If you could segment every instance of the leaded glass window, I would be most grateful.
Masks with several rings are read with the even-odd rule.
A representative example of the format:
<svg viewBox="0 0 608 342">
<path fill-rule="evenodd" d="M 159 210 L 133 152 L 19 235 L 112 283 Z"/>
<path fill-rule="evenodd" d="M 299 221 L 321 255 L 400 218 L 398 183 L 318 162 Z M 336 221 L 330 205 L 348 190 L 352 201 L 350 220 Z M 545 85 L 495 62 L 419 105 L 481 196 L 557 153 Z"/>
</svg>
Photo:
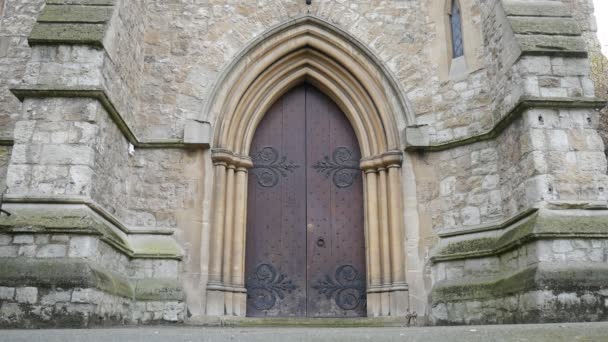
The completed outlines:
<svg viewBox="0 0 608 342">
<path fill-rule="evenodd" d="M 450 17 L 450 21 L 452 37 L 452 54 L 453 58 L 457 58 L 464 55 L 463 37 L 462 30 L 462 21 L 461 10 L 459 4 L 457 0 L 452 0 L 452 4 Z"/>
</svg>

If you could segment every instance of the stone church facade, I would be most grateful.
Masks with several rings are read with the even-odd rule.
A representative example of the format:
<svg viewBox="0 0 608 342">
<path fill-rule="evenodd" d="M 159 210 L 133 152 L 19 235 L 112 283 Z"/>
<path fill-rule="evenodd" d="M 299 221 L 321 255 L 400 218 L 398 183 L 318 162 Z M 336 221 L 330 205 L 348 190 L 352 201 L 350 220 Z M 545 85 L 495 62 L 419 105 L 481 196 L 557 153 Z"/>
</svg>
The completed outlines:
<svg viewBox="0 0 608 342">
<path fill-rule="evenodd" d="M 433 325 L 586 321 L 608 319 L 608 181 L 605 148 L 598 131 L 599 111 L 606 103 L 595 97 L 588 57 L 597 47 L 592 0 L 314 0 L 248 1 L 226 0 L 0 0 L 0 192 L 0 327 L 86 326 L 190 321 L 213 323 L 247 322 L 248 317 L 368 317 L 375 324 L 396 324 L 416 314 L 420 323 Z"/>
</svg>

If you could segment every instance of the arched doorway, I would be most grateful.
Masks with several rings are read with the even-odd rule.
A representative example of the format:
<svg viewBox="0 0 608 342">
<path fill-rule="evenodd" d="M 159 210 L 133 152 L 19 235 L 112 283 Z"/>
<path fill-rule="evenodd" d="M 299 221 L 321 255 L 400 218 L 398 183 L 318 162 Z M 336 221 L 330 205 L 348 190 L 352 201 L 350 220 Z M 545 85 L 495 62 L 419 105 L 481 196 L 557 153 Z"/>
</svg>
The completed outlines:
<svg viewBox="0 0 608 342">
<path fill-rule="evenodd" d="M 247 295 L 247 316 L 357 317 L 366 315 L 365 247 L 362 173 L 359 166 L 361 155 L 355 133 L 347 118 L 333 101 L 311 85 L 302 84 L 283 95 L 268 111 L 259 125 L 252 142 L 250 151 L 253 164 L 248 181 L 248 201 L 245 272 Z"/>
<path fill-rule="evenodd" d="M 209 257 L 204 270 L 207 274 L 205 303 L 207 316 L 245 316 L 247 312 L 247 296 L 245 266 L 247 245 L 246 236 L 249 200 L 248 187 L 251 170 L 254 166 L 250 157 L 254 138 L 270 107 L 297 85 L 307 82 L 323 92 L 341 109 L 355 132 L 361 153 L 360 166 L 364 193 L 362 214 L 364 215 L 367 317 L 404 316 L 409 305 L 405 251 L 402 179 L 402 161 L 400 130 L 414 120 L 396 85 L 382 63 L 359 42 L 330 24 L 307 15 L 274 28 L 241 53 L 222 76 L 215 87 L 205 115 L 215 126 L 211 153 L 212 169 L 208 169 L 211 209 L 206 217 L 210 225 L 208 241 Z"/>
</svg>

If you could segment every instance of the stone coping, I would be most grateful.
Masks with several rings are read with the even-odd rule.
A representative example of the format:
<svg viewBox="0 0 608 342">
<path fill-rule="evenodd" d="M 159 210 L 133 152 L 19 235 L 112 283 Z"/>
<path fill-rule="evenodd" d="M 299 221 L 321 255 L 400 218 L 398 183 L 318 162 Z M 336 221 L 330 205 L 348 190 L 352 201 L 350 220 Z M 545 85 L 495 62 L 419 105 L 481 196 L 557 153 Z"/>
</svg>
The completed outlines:
<svg viewBox="0 0 608 342">
<path fill-rule="evenodd" d="M 182 287 L 176 279 L 148 279 L 131 280 L 121 275 L 98 266 L 87 260 L 71 258 L 43 259 L 21 257 L 19 258 L 0 258 L 0 285 L 8 287 L 33 287 L 70 289 L 77 288 L 94 288 L 113 295 L 141 301 L 182 301 L 186 298 Z"/>
<path fill-rule="evenodd" d="M 65 98 L 89 98 L 96 99 L 108 113 L 113 121 L 128 141 L 137 148 L 160 149 L 167 148 L 196 148 L 201 147 L 208 148 L 208 144 L 186 144 L 180 139 L 148 140 L 139 139 L 120 114 L 104 89 L 97 87 L 72 87 L 52 88 L 45 86 L 36 86 L 24 88 L 13 88 L 9 90 L 22 102 L 27 98 L 50 98 L 54 97 Z"/>
<path fill-rule="evenodd" d="M 529 242 L 542 239 L 561 238 L 608 238 L 608 210 L 574 210 L 577 214 L 570 210 L 553 210 L 541 209 L 532 214 L 524 217 L 512 224 L 510 229 L 498 236 L 483 236 L 460 241 L 452 242 L 438 249 L 430 259 L 434 263 L 445 261 L 459 260 L 499 255 Z"/>
<path fill-rule="evenodd" d="M 55 204 L 59 205 L 63 204 L 68 205 L 80 204 L 85 205 L 97 214 L 114 225 L 123 232 L 130 235 L 173 235 L 174 233 L 173 229 L 167 228 L 141 228 L 133 229 L 124 224 L 114 215 L 108 211 L 102 206 L 87 196 L 67 196 L 63 195 L 41 196 L 14 194 L 5 194 L 3 200 L 4 203 L 27 204 Z"/>
<path fill-rule="evenodd" d="M 179 139 L 151 140 L 140 140 L 130 128 L 107 95 L 105 90 L 100 88 L 75 87 L 51 88 L 45 86 L 39 87 L 15 88 L 9 90 L 21 101 L 30 98 L 62 97 L 91 98 L 98 100 L 129 142 L 138 148 L 158 149 L 179 148 L 209 148 L 210 144 L 188 144 Z M 558 98 L 524 97 L 508 114 L 504 116 L 487 132 L 464 138 L 437 144 L 421 145 L 408 145 L 404 148 L 406 152 L 418 151 L 423 152 L 433 152 L 446 150 L 483 141 L 495 139 L 501 133 L 526 110 L 534 108 L 549 108 L 560 109 L 583 108 L 599 109 L 604 107 L 608 102 L 598 98 L 577 97 L 573 98 Z M 2 140 L 4 145 L 13 145 L 12 140 Z"/>
<path fill-rule="evenodd" d="M 0 232 L 10 234 L 59 234 L 82 235 L 97 235 L 103 241 L 120 252 L 133 259 L 167 259 L 182 260 L 183 252 L 177 243 L 170 235 L 162 234 L 163 235 L 144 233 L 135 235 L 127 234 L 83 204 L 66 204 L 26 203 L 22 202 L 16 203 L 7 202 L 6 208 L 14 215 L 0 217 Z"/>
<path fill-rule="evenodd" d="M 538 211 L 538 208 L 530 208 L 532 209 L 525 210 L 515 215 L 500 222 L 494 224 L 488 225 L 480 225 L 468 227 L 467 229 L 440 229 L 437 235 L 442 238 L 447 238 L 457 236 L 473 234 L 483 232 L 493 231 L 498 230 L 502 230 L 507 228 L 511 225 L 533 214 Z"/>
<path fill-rule="evenodd" d="M 600 109 L 604 107 L 607 103 L 606 101 L 598 98 L 577 97 L 570 98 L 523 97 L 514 107 L 509 113 L 504 116 L 489 130 L 483 133 L 468 137 L 437 144 L 431 144 L 424 146 L 409 145 L 405 147 L 405 151 L 409 152 L 413 151 L 430 152 L 442 151 L 483 141 L 495 139 L 498 136 L 513 122 L 521 116 L 526 110 L 536 108 L 563 109 L 583 108 Z"/>
<path fill-rule="evenodd" d="M 434 285 L 431 296 L 433 305 L 444 302 L 495 299 L 523 292 L 548 289 L 558 292 L 596 291 L 608 287 L 608 265 L 603 263 L 591 263 L 581 262 L 579 263 L 542 263 L 528 267 L 522 270 L 505 275 L 480 278 L 472 278 L 444 281 Z"/>
<path fill-rule="evenodd" d="M 112 17 L 114 9 L 114 1 L 104 0 L 57 0 L 47 2 L 31 32 L 28 40 L 29 46 L 40 45 L 87 45 L 102 48 L 108 24 Z"/>
</svg>

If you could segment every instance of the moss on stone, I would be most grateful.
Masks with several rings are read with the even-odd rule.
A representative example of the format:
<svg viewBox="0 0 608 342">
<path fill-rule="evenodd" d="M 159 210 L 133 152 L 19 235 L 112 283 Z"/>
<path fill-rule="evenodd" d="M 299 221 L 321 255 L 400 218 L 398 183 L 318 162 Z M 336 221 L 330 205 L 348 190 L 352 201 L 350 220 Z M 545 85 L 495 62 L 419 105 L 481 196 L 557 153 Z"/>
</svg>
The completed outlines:
<svg viewBox="0 0 608 342">
<path fill-rule="evenodd" d="M 126 250 L 131 250 L 129 243 L 112 229 L 95 218 L 90 214 L 81 210 L 73 210 L 67 211 L 60 208 L 56 210 L 36 211 L 21 210 L 10 216 L 0 216 L 0 232 L 11 233 L 23 232 L 32 233 L 59 234 L 80 234 L 101 235 L 104 239 L 121 246 Z"/>
<path fill-rule="evenodd" d="M 430 259 L 434 262 L 463 259 L 474 257 L 481 257 L 501 254 L 530 241 L 541 239 L 566 237 L 581 238 L 593 238 L 597 237 L 608 238 L 608 214 L 602 215 L 569 216 L 561 214 L 556 214 L 546 210 L 542 210 L 516 223 L 498 238 L 490 237 L 483 237 L 450 243 L 441 249 Z"/>
<path fill-rule="evenodd" d="M 41 14 L 38 18 L 38 23 L 104 23 L 110 20 L 113 11 L 113 7 L 107 6 L 92 6 L 70 5 L 47 5 Z"/>
<path fill-rule="evenodd" d="M 478 239 L 474 239 L 462 241 L 457 242 L 448 244 L 445 248 L 440 251 L 439 255 L 449 255 L 458 254 L 475 253 L 479 253 L 485 251 L 490 251 L 494 248 L 496 239 L 492 238 L 480 238 Z"/>
<path fill-rule="evenodd" d="M 597 291 L 608 286 L 608 265 L 564 264 L 544 263 L 524 269 L 518 272 L 503 276 L 497 276 L 481 278 L 463 279 L 442 282 L 434 286 L 431 295 L 433 304 L 457 301 L 468 301 L 492 299 L 531 291 L 548 289 L 557 293 L 581 293 Z"/>
<path fill-rule="evenodd" d="M 90 45 L 102 47 L 106 28 L 106 24 L 72 23 L 37 23 L 34 27 L 29 38 L 29 45 L 38 45 L 53 44 L 57 45 L 64 44 L 72 45 L 76 44 L 81 45 Z"/>
<path fill-rule="evenodd" d="M 0 258 L 0 285 L 12 287 L 25 286 L 52 288 L 95 288 L 114 295 L 129 298 L 134 298 L 134 292 L 133 287 L 126 278 L 107 270 L 102 269 L 89 263 L 88 261 L 62 258 L 54 259 L 12 258 Z"/>
<path fill-rule="evenodd" d="M 136 281 L 135 292 L 135 299 L 142 301 L 182 301 L 186 298 L 181 285 L 176 279 L 142 279 Z"/>
</svg>

